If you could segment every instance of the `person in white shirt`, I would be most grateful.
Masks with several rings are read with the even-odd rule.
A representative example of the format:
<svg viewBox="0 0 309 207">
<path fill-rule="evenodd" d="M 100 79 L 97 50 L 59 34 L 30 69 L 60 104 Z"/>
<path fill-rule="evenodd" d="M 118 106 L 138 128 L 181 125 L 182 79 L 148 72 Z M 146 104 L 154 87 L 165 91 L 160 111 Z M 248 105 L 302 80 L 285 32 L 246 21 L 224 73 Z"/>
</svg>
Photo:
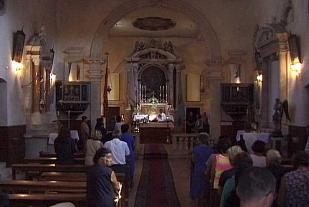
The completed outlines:
<svg viewBox="0 0 309 207">
<path fill-rule="evenodd" d="M 158 122 L 162 122 L 167 120 L 166 114 L 164 113 L 162 109 L 160 109 L 160 112 L 157 117 Z"/>
<path fill-rule="evenodd" d="M 111 141 L 109 141 L 105 142 L 104 147 L 110 150 L 112 155 L 112 163 L 111 167 L 114 172 L 119 173 L 124 173 L 125 175 L 125 185 L 128 186 L 130 182 L 129 170 L 129 166 L 126 163 L 126 156 L 130 156 L 130 151 L 128 146 L 126 142 L 120 140 L 120 131 L 116 130 L 114 130 L 112 134 L 113 138 Z"/>
<path fill-rule="evenodd" d="M 121 116 L 117 116 L 116 118 L 116 122 L 114 128 L 113 132 L 114 131 L 118 131 L 119 133 L 119 138 L 121 134 L 121 127 L 124 123 L 125 124 L 122 120 Z"/>
<path fill-rule="evenodd" d="M 117 170 L 113 168 L 123 168 L 126 164 L 126 156 L 130 155 L 130 152 L 128 146 L 126 142 L 120 140 L 120 132 L 116 130 L 114 130 L 113 133 L 113 138 L 111 141 L 107 141 L 104 145 L 104 147 L 110 149 L 110 150 L 112 154 L 112 167 L 117 173 Z"/>
</svg>

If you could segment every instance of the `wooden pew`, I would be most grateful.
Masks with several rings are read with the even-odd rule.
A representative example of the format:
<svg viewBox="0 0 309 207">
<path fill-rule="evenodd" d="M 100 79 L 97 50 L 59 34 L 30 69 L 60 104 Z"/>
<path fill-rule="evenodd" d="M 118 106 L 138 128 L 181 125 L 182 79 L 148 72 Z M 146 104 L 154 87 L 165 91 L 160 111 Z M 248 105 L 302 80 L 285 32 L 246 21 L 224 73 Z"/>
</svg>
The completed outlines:
<svg viewBox="0 0 309 207">
<path fill-rule="evenodd" d="M 44 172 L 40 175 L 39 180 L 44 180 L 61 181 L 74 182 L 78 182 L 78 181 L 82 182 L 86 182 L 87 179 L 86 174 L 87 173 L 80 173 L 62 172 Z M 122 183 L 124 183 L 125 179 L 125 174 L 123 173 L 116 173 L 117 180 Z"/>
<path fill-rule="evenodd" d="M 45 181 L 49 180 L 50 181 L 58 181 L 75 182 L 79 181 L 82 182 L 86 182 L 87 180 L 86 174 L 84 173 L 80 173 L 62 172 L 44 172 L 40 175 L 39 180 Z M 117 177 L 118 179 L 118 176 Z"/>
<path fill-rule="evenodd" d="M 14 164 L 11 166 L 12 170 L 12 179 L 16 179 L 16 172 L 17 170 L 20 171 L 27 173 L 28 172 L 33 172 L 33 171 L 41 173 L 42 172 L 85 172 L 87 168 L 83 165 L 67 165 L 47 164 L 43 164 L 31 163 L 29 164 Z"/>
<path fill-rule="evenodd" d="M 50 152 L 45 152 L 41 151 L 39 155 L 41 157 L 56 157 L 56 153 Z M 81 152 L 77 153 L 76 152 L 73 156 L 75 157 L 73 158 L 84 158 L 85 156 L 85 154 Z"/>
<path fill-rule="evenodd" d="M 26 207 L 30 206 L 37 207 L 45 207 L 53 205 L 62 202 L 70 202 L 74 203 L 77 207 L 82 207 L 86 206 L 86 195 L 85 193 L 79 194 L 73 193 L 75 194 L 9 194 L 10 205 L 16 207 Z"/>
<path fill-rule="evenodd" d="M 57 157 L 41 157 L 37 158 L 26 158 L 23 160 L 25 164 L 26 163 L 32 163 L 49 164 L 55 164 L 57 160 Z M 82 164 L 80 165 L 84 164 L 84 158 L 74 158 L 74 159 L 77 165 L 78 164 Z"/>
<path fill-rule="evenodd" d="M 9 181 L 4 181 L 0 182 L 0 191 L 11 193 L 19 193 L 23 192 L 30 193 L 36 192 L 36 193 L 40 192 L 42 193 L 53 192 L 82 193 L 86 193 L 86 182 L 75 182 L 53 181 L 39 181 L 19 180 L 13 180 Z"/>
<path fill-rule="evenodd" d="M 80 173 L 62 172 L 43 172 L 40 177 L 39 180 L 44 180 L 44 181 L 48 180 L 59 181 L 74 182 L 78 181 L 82 181 L 86 182 L 87 180 L 86 173 Z M 120 204 L 120 206 L 126 206 L 128 205 L 129 193 L 129 187 L 127 182 L 125 182 L 125 174 L 123 173 L 116 173 L 117 180 L 121 183 L 123 184 L 122 191 L 121 193 L 122 197 Z"/>
</svg>

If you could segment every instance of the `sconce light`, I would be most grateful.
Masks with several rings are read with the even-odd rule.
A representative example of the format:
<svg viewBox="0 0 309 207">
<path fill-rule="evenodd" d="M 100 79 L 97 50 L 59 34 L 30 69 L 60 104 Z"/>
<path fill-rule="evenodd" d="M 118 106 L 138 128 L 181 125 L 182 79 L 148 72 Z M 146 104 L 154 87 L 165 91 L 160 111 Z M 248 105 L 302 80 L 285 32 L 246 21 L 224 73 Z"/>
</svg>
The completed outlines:
<svg viewBox="0 0 309 207">
<path fill-rule="evenodd" d="M 22 59 L 24 44 L 25 38 L 25 34 L 21 29 L 13 34 L 13 44 L 12 61 L 14 62 L 21 63 Z"/>
<path fill-rule="evenodd" d="M 297 74 L 298 76 L 301 71 L 301 61 L 300 48 L 299 39 L 296 35 L 292 34 L 294 35 L 290 35 L 288 42 L 289 42 L 289 46 L 291 62 L 291 70 Z"/>
<path fill-rule="evenodd" d="M 262 73 L 258 73 L 256 77 L 257 82 L 260 83 L 263 81 L 263 77 Z"/>
</svg>

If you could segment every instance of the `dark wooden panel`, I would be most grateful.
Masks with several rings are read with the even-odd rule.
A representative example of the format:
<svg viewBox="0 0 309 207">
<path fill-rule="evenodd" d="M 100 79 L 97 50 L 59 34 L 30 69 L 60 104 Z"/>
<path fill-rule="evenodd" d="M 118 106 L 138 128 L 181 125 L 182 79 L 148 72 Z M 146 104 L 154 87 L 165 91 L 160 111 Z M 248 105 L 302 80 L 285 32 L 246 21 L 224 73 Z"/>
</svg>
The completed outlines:
<svg viewBox="0 0 309 207">
<path fill-rule="evenodd" d="M 301 126 L 297 126 L 289 125 L 288 140 L 288 156 L 290 157 L 296 152 L 302 150 L 304 150 L 307 140 L 308 135 L 308 127 Z"/>
<path fill-rule="evenodd" d="M 26 126 L 24 125 L 20 125 L 22 126 L 14 126 L 0 127 L 0 156 L 0 161 L 8 162 L 7 163 L 8 165 L 22 161 L 25 155 L 25 144 L 24 135 L 26 131 Z"/>
</svg>

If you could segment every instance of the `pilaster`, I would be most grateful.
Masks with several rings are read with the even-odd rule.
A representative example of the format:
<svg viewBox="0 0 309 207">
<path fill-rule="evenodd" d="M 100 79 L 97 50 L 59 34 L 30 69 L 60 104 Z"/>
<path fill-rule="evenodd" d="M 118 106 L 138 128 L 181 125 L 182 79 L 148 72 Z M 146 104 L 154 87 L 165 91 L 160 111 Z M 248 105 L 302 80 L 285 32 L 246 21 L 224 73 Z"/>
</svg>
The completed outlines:
<svg viewBox="0 0 309 207">
<path fill-rule="evenodd" d="M 90 104 L 91 102 L 90 109 L 90 118 L 92 127 L 94 127 L 97 118 L 101 116 L 102 112 L 101 107 L 101 96 L 102 92 L 101 85 L 102 78 L 104 77 L 102 65 L 106 62 L 104 61 L 106 60 L 93 58 L 89 58 L 85 60 L 87 64 L 89 64 L 88 76 L 90 81 L 91 81 Z"/>
</svg>

